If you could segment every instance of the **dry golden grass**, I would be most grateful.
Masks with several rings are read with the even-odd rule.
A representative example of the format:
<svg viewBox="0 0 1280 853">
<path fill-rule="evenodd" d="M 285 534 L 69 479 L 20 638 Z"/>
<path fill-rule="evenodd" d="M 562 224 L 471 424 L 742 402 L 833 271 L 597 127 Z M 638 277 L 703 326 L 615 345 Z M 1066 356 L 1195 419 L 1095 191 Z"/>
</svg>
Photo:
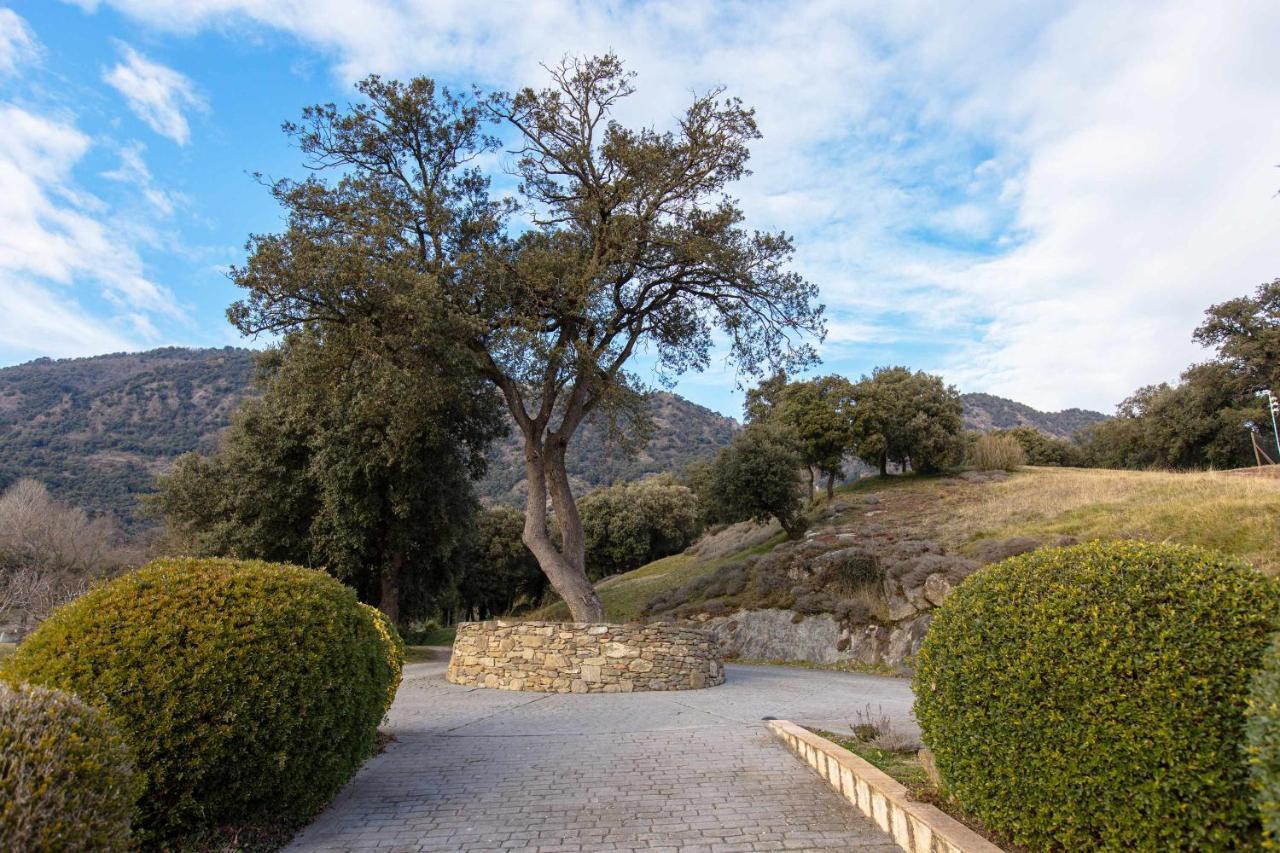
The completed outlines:
<svg viewBox="0 0 1280 853">
<path fill-rule="evenodd" d="M 962 547 L 979 539 L 1024 536 L 1042 539 L 1066 535 L 1083 540 L 1125 538 L 1173 542 L 1219 549 L 1243 558 L 1271 574 L 1280 573 L 1280 479 L 1240 476 L 1219 472 L 1183 473 L 1044 468 L 1027 468 L 1002 482 L 974 484 L 953 499 L 932 504 L 921 519 L 946 543 Z"/>
</svg>

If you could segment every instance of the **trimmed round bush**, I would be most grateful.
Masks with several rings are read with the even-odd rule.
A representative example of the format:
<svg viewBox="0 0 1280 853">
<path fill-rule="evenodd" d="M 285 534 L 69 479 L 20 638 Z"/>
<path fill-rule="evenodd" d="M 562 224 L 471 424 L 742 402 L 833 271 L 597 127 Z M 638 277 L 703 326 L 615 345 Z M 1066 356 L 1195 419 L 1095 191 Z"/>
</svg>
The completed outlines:
<svg viewBox="0 0 1280 853">
<path fill-rule="evenodd" d="M 916 714 L 947 791 L 961 806 L 992 829 L 1031 849 L 1098 850 L 1231 849 L 1256 843 L 1258 832 L 1242 745 L 1246 698 L 1280 607 L 1276 584 L 1238 559 L 1194 548 L 1133 542 L 1091 543 L 1068 548 L 1041 549 L 979 570 L 959 586 L 936 612 L 916 662 Z"/>
<path fill-rule="evenodd" d="M 1246 729 L 1247 749 L 1255 792 L 1255 801 L 1261 820 L 1266 846 L 1270 849 L 1280 849 L 1280 635 L 1276 635 L 1264 654 L 1262 667 L 1254 677 L 1248 702 Z"/>
<path fill-rule="evenodd" d="M 129 850 L 131 822 L 139 784 L 127 743 L 102 714 L 67 692 L 36 686 L 0 682 L 0 848 L 35 853 L 74 850 L 119 851 Z"/>
<path fill-rule="evenodd" d="M 405 644 L 394 624 L 382 611 L 370 605 L 362 603 L 360 606 L 372 621 L 378 633 L 383 646 L 384 661 L 391 674 L 383 709 L 384 715 L 389 710 L 398 690 L 401 681 L 405 655 Z"/>
<path fill-rule="evenodd" d="M 132 744 L 144 781 L 139 825 L 150 841 L 225 822 L 303 821 L 323 806 L 373 751 L 376 733 L 394 676 L 382 634 L 352 591 L 321 571 L 265 562 L 183 558 L 159 560 L 95 589 L 57 611 L 19 646 L 7 666 L 17 678 L 69 690 L 105 712 Z"/>
</svg>

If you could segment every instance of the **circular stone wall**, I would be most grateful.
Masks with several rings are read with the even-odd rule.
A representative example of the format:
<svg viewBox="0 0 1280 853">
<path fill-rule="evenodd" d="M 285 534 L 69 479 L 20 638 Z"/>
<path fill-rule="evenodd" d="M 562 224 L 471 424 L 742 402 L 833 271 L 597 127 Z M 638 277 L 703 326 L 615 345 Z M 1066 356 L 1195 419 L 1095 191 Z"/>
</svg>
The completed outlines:
<svg viewBox="0 0 1280 853">
<path fill-rule="evenodd" d="M 501 689 L 564 693 L 621 692 L 695 689 L 724 683 L 724 670 L 718 646 L 707 632 L 664 624 L 628 625 L 538 622 L 492 621 L 460 624 L 445 678 L 452 683 Z"/>
</svg>

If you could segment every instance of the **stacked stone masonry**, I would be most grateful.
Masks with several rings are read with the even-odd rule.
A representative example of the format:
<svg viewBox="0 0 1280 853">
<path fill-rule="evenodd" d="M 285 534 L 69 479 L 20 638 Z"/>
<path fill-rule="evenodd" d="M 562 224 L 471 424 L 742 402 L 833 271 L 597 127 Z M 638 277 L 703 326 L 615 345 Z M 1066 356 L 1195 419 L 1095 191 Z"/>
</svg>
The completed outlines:
<svg viewBox="0 0 1280 853">
<path fill-rule="evenodd" d="M 503 689 L 559 693 L 626 692 L 696 689 L 722 684 L 725 678 L 719 647 L 706 631 L 666 624 L 604 624 L 490 621 L 460 624 L 445 678 L 455 684 Z"/>
</svg>

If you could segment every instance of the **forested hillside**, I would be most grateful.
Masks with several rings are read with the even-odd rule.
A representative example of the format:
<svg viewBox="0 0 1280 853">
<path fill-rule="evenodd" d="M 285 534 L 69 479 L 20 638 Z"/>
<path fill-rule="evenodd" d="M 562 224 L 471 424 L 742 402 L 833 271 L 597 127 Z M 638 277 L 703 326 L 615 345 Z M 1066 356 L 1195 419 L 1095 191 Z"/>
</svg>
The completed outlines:
<svg viewBox="0 0 1280 853">
<path fill-rule="evenodd" d="M 150 490 L 153 478 L 183 452 L 211 450 L 240 400 L 252 391 L 253 351 L 230 347 L 222 349 L 163 348 L 146 352 L 60 360 L 42 359 L 0 370 L 0 490 L 26 476 L 45 483 L 55 497 L 96 513 L 112 513 L 131 529 L 146 523 L 137 510 L 137 496 Z M 670 393 L 654 393 L 653 434 L 648 446 L 632 456 L 607 446 L 605 429 L 589 422 L 576 438 L 568 467 L 579 495 L 597 486 L 658 471 L 678 470 L 694 460 L 712 456 L 732 438 L 736 422 Z M 482 497 L 501 503 L 518 504 L 523 501 L 524 468 L 519 444 L 514 433 L 493 448 L 489 473 L 477 487 Z"/>
<path fill-rule="evenodd" d="M 1029 426 L 1051 435 L 1070 440 L 1081 428 L 1106 420 L 1107 416 L 1095 411 L 1071 408 L 1056 412 L 1042 412 L 1012 400 L 985 393 L 968 393 L 960 395 L 964 410 L 965 428 L 984 432 L 997 429 L 1007 429 L 1020 426 Z"/>
</svg>

